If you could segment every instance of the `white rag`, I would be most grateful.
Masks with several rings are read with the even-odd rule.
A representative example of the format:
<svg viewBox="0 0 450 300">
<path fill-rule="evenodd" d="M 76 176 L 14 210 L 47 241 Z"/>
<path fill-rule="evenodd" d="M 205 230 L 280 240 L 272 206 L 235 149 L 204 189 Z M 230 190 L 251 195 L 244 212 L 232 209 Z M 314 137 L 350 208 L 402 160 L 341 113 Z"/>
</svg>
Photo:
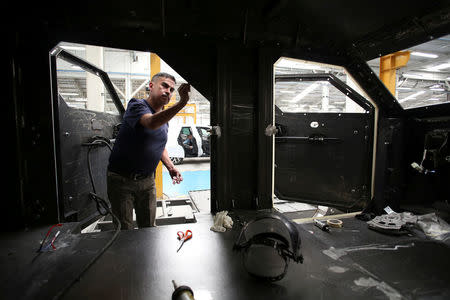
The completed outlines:
<svg viewBox="0 0 450 300">
<path fill-rule="evenodd" d="M 228 211 L 222 211 L 215 214 L 214 219 L 214 225 L 209 229 L 216 232 L 224 232 L 228 229 L 231 229 L 233 225 L 233 221 L 231 217 L 227 215 Z"/>
</svg>

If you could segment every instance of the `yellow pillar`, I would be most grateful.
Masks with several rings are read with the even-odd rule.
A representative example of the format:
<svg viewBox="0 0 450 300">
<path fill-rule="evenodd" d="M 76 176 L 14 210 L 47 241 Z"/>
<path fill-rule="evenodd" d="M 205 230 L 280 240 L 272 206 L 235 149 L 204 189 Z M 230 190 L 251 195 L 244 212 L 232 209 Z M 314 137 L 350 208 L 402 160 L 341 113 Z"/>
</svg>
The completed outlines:
<svg viewBox="0 0 450 300">
<path fill-rule="evenodd" d="M 162 162 L 160 161 L 156 169 L 155 174 L 156 195 L 157 199 L 162 199 L 163 195 L 163 185 L 162 166 Z M 151 78 L 156 74 L 160 72 L 160 59 L 158 55 L 151 52 L 150 57 L 150 74 Z"/>
<path fill-rule="evenodd" d="M 410 56 L 410 51 L 400 51 L 381 57 L 380 58 L 380 79 L 394 96 L 396 91 L 396 71 L 397 69 L 405 66 L 409 60 Z"/>
</svg>

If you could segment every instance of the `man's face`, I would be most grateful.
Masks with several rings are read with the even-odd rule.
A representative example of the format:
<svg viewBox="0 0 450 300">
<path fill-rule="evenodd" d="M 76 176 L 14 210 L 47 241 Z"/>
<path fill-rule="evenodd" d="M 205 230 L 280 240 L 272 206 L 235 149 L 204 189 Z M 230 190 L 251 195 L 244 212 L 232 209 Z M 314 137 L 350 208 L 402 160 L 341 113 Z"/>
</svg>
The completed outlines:
<svg viewBox="0 0 450 300">
<path fill-rule="evenodd" d="M 169 102 L 173 92 L 174 92 L 175 88 L 175 83 L 172 79 L 168 78 L 160 77 L 162 78 L 157 78 L 156 82 L 151 81 L 149 85 L 151 97 L 155 100 L 160 101 L 160 104 L 165 105 Z"/>
</svg>

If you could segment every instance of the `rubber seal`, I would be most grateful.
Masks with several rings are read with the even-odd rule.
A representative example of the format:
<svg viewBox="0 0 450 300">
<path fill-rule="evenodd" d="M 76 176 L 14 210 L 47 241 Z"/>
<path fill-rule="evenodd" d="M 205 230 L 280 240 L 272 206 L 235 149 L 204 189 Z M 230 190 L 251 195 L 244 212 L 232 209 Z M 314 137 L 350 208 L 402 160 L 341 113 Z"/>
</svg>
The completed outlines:
<svg viewBox="0 0 450 300">
<path fill-rule="evenodd" d="M 337 219 L 330 219 L 328 220 L 327 221 L 327 225 L 329 225 L 331 227 L 335 228 L 339 228 L 343 226 L 343 222 L 341 220 Z"/>
</svg>

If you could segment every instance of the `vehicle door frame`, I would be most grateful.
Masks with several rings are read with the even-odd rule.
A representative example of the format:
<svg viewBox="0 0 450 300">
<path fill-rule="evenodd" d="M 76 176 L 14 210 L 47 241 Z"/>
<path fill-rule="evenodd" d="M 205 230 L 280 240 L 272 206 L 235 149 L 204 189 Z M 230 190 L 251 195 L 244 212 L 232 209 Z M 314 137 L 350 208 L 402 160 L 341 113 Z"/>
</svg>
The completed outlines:
<svg viewBox="0 0 450 300">
<path fill-rule="evenodd" d="M 276 75 L 275 78 L 274 83 L 281 82 L 328 82 L 342 93 L 353 101 L 365 111 L 360 114 L 366 114 L 369 119 L 366 130 L 367 138 L 366 150 L 368 159 L 365 167 L 367 186 L 369 187 L 366 192 L 367 197 L 364 197 L 364 204 L 367 204 L 372 196 L 373 157 L 374 132 L 375 120 L 375 111 L 376 107 L 367 99 L 362 96 L 356 91 L 349 86 L 334 75 L 329 73 L 313 73 L 311 74 L 292 74 Z M 288 197 L 287 200 L 300 201 L 307 203 L 322 205 L 330 205 L 330 203 L 326 203 L 318 199 L 294 198 Z M 293 138 L 280 136 L 274 139 L 279 141 L 284 140 L 287 142 Z M 344 114 L 347 112 L 326 112 L 329 114 Z M 337 205 L 341 209 L 346 210 L 351 208 L 346 206 L 342 206 Z M 299 117 L 303 114 L 310 114 L 310 112 L 299 112 Z M 308 137 L 296 137 L 294 139 L 305 139 Z M 275 164 L 275 151 L 276 147 L 274 145 L 274 162 Z M 275 170 L 273 176 L 273 180 L 275 185 Z M 276 123 L 275 114 L 273 122 Z M 274 102 L 274 108 L 276 108 L 275 101 Z"/>
</svg>

